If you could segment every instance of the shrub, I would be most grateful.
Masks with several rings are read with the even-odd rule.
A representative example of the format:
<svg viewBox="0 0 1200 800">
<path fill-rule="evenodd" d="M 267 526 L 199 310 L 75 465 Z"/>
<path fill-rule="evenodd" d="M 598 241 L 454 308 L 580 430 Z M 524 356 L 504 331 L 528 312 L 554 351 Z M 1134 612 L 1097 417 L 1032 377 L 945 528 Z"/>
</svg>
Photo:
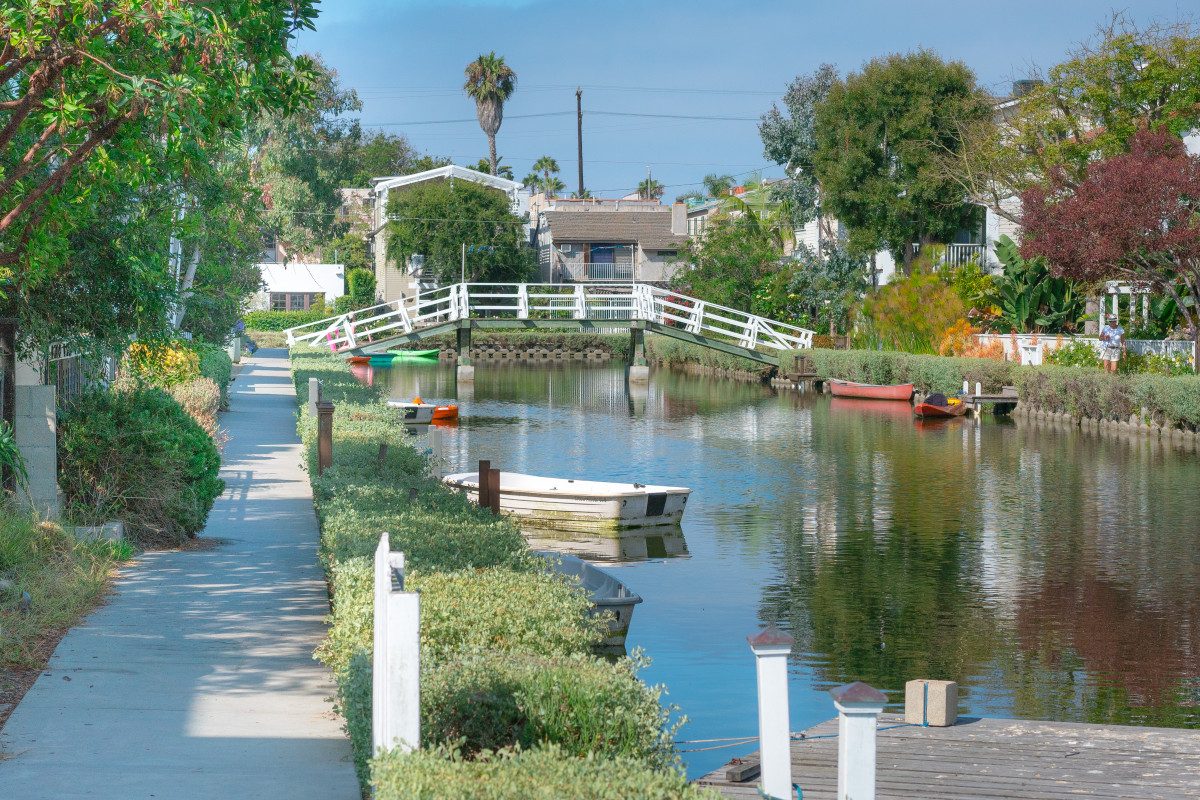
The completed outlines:
<svg viewBox="0 0 1200 800">
<path fill-rule="evenodd" d="M 554 742 L 570 755 L 581 756 L 591 753 L 608 757 L 633 757 L 664 770 L 679 768 L 666 713 L 660 704 L 660 691 L 637 680 L 635 662 L 622 660 L 612 663 L 584 655 L 553 658 L 478 651 L 462 653 L 444 662 L 427 661 L 422 667 L 422 737 L 424 746 L 453 745 L 470 755 L 514 745 L 530 747 L 543 742 Z"/>
<path fill-rule="evenodd" d="M 5 421 L 0 419 L 0 476 L 10 472 L 15 475 L 18 486 L 28 482 L 28 475 L 24 459 L 17 445 L 13 428 Z M 3 502 L 3 497 L 0 497 L 0 502 Z"/>
<path fill-rule="evenodd" d="M 1098 368 L 1100 364 L 1099 355 L 1091 343 L 1084 341 L 1073 341 L 1048 353 L 1045 360 L 1045 364 L 1068 367 L 1083 367 Z"/>
<path fill-rule="evenodd" d="M 654 335 L 646 337 L 646 358 L 652 363 L 673 367 L 699 366 L 721 372 L 754 375 L 766 381 L 775 371 L 775 367 L 740 356 L 685 342 L 670 337 Z"/>
<path fill-rule="evenodd" d="M 1185 354 L 1177 353 L 1173 355 L 1145 354 L 1146 355 L 1128 353 L 1119 361 L 1119 372 L 1130 374 L 1148 374 L 1172 376 L 1177 375 L 1190 375 L 1194 373 L 1191 361 Z"/>
<path fill-rule="evenodd" d="M 936 275 L 915 273 L 910 276 L 888 284 L 863 300 L 858 310 L 862 338 L 869 344 L 877 344 L 892 350 L 917 353 L 933 353 L 940 340 L 940 335 L 966 314 L 963 304 L 954 290 L 942 282 Z"/>
<path fill-rule="evenodd" d="M 284 348 L 288 347 L 286 335 L 281 331 L 265 331 L 246 329 L 245 336 L 254 343 L 256 347 L 271 348 Z"/>
<path fill-rule="evenodd" d="M 199 376 L 209 379 L 220 389 L 220 410 L 228 410 L 228 397 L 227 390 L 232 377 L 232 362 L 225 348 L 207 342 L 200 341 L 191 343 L 191 347 L 198 355 Z"/>
<path fill-rule="evenodd" d="M 1014 378 L 1021 402 L 1053 412 L 1064 412 L 1072 416 L 1102 419 L 1128 419 L 1135 409 L 1128 381 L 1122 377 L 1095 370 L 1055 366 L 1044 366 L 1037 368 L 1022 368 L 1015 371 Z"/>
<path fill-rule="evenodd" d="M 848 350 L 840 351 L 816 349 L 785 354 L 781 369 L 792 372 L 796 360 L 802 356 L 808 356 L 817 375 L 824 379 L 834 378 L 866 383 L 890 384 L 911 382 L 922 393 L 939 392 L 951 394 L 961 391 L 964 379 L 972 385 L 978 381 L 986 392 L 997 392 L 1010 381 L 1014 366 L 1007 362 L 990 359 L 941 357 L 882 351 L 860 350 Z"/>
<path fill-rule="evenodd" d="M 1138 411 L 1144 408 L 1151 422 L 1200 430 L 1200 376 L 1193 375 L 1179 376 L 1147 375 L 1134 376 L 1130 381 L 1132 403 Z"/>
<path fill-rule="evenodd" d="M 216 440 L 218 435 L 218 422 L 217 415 L 221 405 L 221 390 L 210 378 L 200 378 L 193 381 L 172 386 L 168 391 L 171 396 L 200 426 L 209 436 Z"/>
<path fill-rule="evenodd" d="M 164 388 L 194 380 L 201 376 L 200 367 L 200 358 L 197 352 L 180 340 L 167 342 L 135 342 L 130 345 L 125 358 L 125 371 L 128 376 L 138 381 Z"/>
<path fill-rule="evenodd" d="M 59 418 L 59 480 L 70 515 L 93 525 L 117 518 L 125 521 L 130 538 L 140 546 L 173 546 L 202 529 L 210 508 L 225 486 L 218 476 L 220 458 L 212 438 L 174 399 L 159 389 L 137 389 L 126 391 L 88 391 L 76 398 Z"/>
<path fill-rule="evenodd" d="M 243 320 L 247 329 L 257 331 L 283 331 L 292 327 L 318 321 L 331 315 L 322 307 L 305 311 L 252 311 L 245 314 Z"/>
<path fill-rule="evenodd" d="M 942 332 L 938 349 L 938 354 L 942 356 L 961 356 L 970 347 L 975 344 L 974 336 L 979 332 L 966 319 L 959 319 Z"/>
<path fill-rule="evenodd" d="M 404 754 L 395 751 L 383 754 L 372 763 L 372 780 L 377 800 L 497 800 L 623 800 L 628 797 L 643 800 L 715 800 L 719 795 L 687 783 L 686 778 L 676 772 L 652 770 L 637 759 L 607 759 L 595 756 L 573 757 L 556 746 L 542 746 L 532 750 L 508 749 L 468 761 L 462 755 L 446 747 Z"/>
</svg>

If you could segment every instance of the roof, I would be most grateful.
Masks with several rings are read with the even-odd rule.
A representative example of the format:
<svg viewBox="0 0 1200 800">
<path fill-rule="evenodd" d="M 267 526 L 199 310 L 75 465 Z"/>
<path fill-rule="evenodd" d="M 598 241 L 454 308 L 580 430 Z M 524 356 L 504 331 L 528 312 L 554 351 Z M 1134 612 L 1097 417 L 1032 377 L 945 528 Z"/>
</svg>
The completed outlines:
<svg viewBox="0 0 1200 800">
<path fill-rule="evenodd" d="M 342 294 L 342 288 L 345 268 L 343 264 L 259 263 L 259 267 L 266 291 L 279 292 Z"/>
<path fill-rule="evenodd" d="M 546 211 L 544 217 L 555 242 L 591 242 L 640 243 L 643 249 L 657 250 L 681 248 L 689 240 L 686 235 L 674 234 L 671 230 L 672 214 L 659 211 L 589 211 L 585 213 Z"/>
<path fill-rule="evenodd" d="M 511 180 L 455 165 L 449 165 L 407 175 L 373 179 L 374 189 L 379 192 L 433 180 L 443 180 L 453 178 L 470 181 L 506 192 L 512 192 L 523 188 L 523 184 Z"/>
</svg>

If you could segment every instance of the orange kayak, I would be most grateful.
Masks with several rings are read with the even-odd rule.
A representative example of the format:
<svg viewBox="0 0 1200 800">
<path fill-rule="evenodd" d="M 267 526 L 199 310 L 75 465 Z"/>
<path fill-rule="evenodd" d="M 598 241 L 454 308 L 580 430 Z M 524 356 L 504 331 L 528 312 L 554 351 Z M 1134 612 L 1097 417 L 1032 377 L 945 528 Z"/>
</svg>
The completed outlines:
<svg viewBox="0 0 1200 800">
<path fill-rule="evenodd" d="M 364 365 L 369 364 L 371 360 L 369 356 L 349 356 L 347 359 L 348 363 L 355 365 Z"/>
<path fill-rule="evenodd" d="M 458 406 L 453 404 L 447 405 L 436 406 L 434 410 L 432 419 L 435 421 L 442 420 L 456 420 L 458 417 Z"/>
<path fill-rule="evenodd" d="M 937 405 L 926 403 L 920 403 L 915 406 L 913 410 L 915 416 L 928 419 L 933 418 L 949 418 L 962 416 L 967 410 L 966 404 L 960 402 L 954 405 Z"/>
<path fill-rule="evenodd" d="M 866 399 L 907 401 L 913 396 L 914 384 L 882 385 L 866 384 L 834 379 L 830 379 L 831 392 L 834 396 Z"/>
</svg>

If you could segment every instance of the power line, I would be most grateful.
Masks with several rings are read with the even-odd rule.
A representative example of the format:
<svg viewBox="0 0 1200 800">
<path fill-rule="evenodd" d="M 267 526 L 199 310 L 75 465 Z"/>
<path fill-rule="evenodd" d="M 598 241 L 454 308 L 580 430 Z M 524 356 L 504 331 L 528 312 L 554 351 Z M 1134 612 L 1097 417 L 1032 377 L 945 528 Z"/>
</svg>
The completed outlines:
<svg viewBox="0 0 1200 800">
<path fill-rule="evenodd" d="M 583 112 L 588 115 L 689 120 L 722 121 L 759 121 L 759 117 L 743 117 L 724 115 L 708 115 L 674 114 L 618 111 L 606 111 L 593 110 Z M 383 127 L 473 123 L 477 122 L 477 118 L 457 118 L 441 120 L 426 120 L 399 122 L 364 123 L 364 127 Z M 525 119 L 575 115 L 573 111 L 559 111 L 517 115 L 508 115 L 503 119 Z"/>
<path fill-rule="evenodd" d="M 433 125 L 441 124 L 464 123 L 468 122 L 477 123 L 477 118 L 458 118 L 460 119 L 430 120 L 399 122 L 370 123 L 367 127 Z M 575 112 L 565 111 L 559 112 L 548 112 L 505 116 L 504 119 L 519 119 L 571 115 Z"/>
<path fill-rule="evenodd" d="M 626 112 L 601 111 L 584 112 L 596 115 L 675 119 L 688 120 L 731 121 L 759 121 L 760 117 L 740 117 L 720 115 L 698 115 Z"/>
</svg>

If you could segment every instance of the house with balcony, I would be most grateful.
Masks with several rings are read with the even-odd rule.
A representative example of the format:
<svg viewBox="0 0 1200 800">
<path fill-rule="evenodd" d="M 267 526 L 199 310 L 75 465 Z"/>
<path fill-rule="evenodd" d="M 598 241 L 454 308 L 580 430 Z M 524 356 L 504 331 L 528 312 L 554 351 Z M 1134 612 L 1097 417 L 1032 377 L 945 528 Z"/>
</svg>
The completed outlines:
<svg viewBox="0 0 1200 800">
<path fill-rule="evenodd" d="M 610 200 L 557 200 L 538 214 L 534 240 L 538 249 L 541 281 L 553 283 L 588 282 L 636 282 L 665 283 L 671 279 L 679 249 L 688 241 L 686 205 L 679 203 L 667 207 L 655 201 L 630 199 Z"/>
</svg>

